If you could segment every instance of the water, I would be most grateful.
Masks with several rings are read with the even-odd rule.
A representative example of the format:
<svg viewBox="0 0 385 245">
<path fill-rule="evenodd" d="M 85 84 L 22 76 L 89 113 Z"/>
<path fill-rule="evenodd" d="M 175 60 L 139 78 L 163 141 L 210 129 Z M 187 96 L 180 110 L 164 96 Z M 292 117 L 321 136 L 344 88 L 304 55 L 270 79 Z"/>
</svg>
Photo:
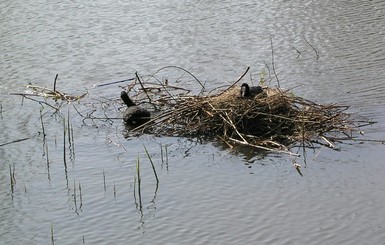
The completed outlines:
<svg viewBox="0 0 385 245">
<path fill-rule="evenodd" d="M 258 1 L 223 1 L 219 3 L 208 1 L 92 1 L 50 2 L 45 0 L 8 2 L 3 0 L 0 4 L 0 60 L 1 144 L 24 138 L 30 139 L 0 147 L 0 204 L 0 240 L 2 244 L 47 244 L 51 242 L 51 229 L 56 244 L 223 244 L 384 244 L 384 188 L 383 145 L 379 143 L 343 144 L 339 152 L 324 148 L 308 153 L 307 165 L 303 167 L 304 178 L 300 177 L 292 166 L 290 157 L 272 154 L 264 157 L 245 151 L 238 153 L 209 142 L 201 144 L 178 138 L 157 138 L 147 135 L 126 140 L 122 136 L 122 126 L 119 120 L 106 123 L 86 121 L 86 126 L 71 105 L 63 106 L 63 114 L 55 114 L 48 107 L 42 111 L 47 137 L 43 141 L 39 104 L 7 93 L 24 91 L 27 83 L 51 87 L 55 76 L 59 73 L 58 90 L 78 95 L 88 91 L 87 101 L 93 102 L 119 95 L 120 88 L 116 85 L 93 89 L 94 84 L 132 77 L 135 70 L 142 74 L 149 74 L 166 65 L 176 65 L 188 69 L 210 88 L 230 84 L 250 65 L 253 80 L 257 79 L 262 69 L 272 77 L 272 85 L 276 84 L 271 68 L 271 35 L 273 42 L 275 64 L 281 86 L 292 89 L 297 94 L 322 103 L 334 102 L 351 106 L 350 111 L 379 122 L 365 129 L 367 139 L 384 139 L 384 102 L 385 52 L 382 47 L 385 40 L 385 4 L 381 1 Z M 74 151 L 66 144 L 66 172 L 63 157 L 63 118 L 67 116 L 69 110 L 74 133 Z M 141 162 L 143 212 L 138 210 L 134 197 L 134 180 L 138 155 Z M 158 187 L 143 148 L 144 143 L 155 162 L 160 181 Z M 182 84 L 196 91 L 200 86 L 185 76 Z M 14 167 L 16 184 L 11 192 L 9 166 Z M 161 148 L 168 144 L 168 159 L 162 158 Z M 50 165 L 47 169 L 46 146 Z M 165 71 L 162 76 L 172 76 Z"/>
</svg>

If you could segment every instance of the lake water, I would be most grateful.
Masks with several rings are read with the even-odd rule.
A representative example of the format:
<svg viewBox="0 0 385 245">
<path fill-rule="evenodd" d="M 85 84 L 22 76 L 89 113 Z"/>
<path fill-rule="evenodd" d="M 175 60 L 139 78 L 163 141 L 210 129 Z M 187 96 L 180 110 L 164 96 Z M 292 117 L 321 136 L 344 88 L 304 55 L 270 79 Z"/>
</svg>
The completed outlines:
<svg viewBox="0 0 385 245">
<path fill-rule="evenodd" d="M 210 88 L 231 84 L 250 66 L 250 74 L 245 79 L 256 81 L 263 70 L 272 77 L 271 85 L 277 85 L 272 73 L 272 37 L 275 65 L 281 87 L 292 88 L 294 93 L 320 103 L 336 103 L 350 106 L 350 112 L 379 122 L 364 129 L 366 139 L 385 140 L 385 49 L 385 1 L 354 1 L 246 1 L 88 1 L 1 1 L 0 6 L 0 145 L 0 244 L 317 244 L 385 244 L 385 189 L 384 144 L 373 142 L 339 144 L 340 150 L 336 151 L 323 147 L 308 152 L 306 165 L 299 159 L 304 177 L 299 176 L 292 164 L 293 157 L 276 154 L 262 156 L 246 150 L 236 152 L 210 142 L 198 143 L 188 139 L 173 137 L 158 138 L 148 135 L 126 139 L 122 136 L 123 126 L 122 121 L 83 120 L 73 108 L 88 103 L 82 112 L 96 111 L 116 118 L 116 110 L 103 109 L 105 104 L 99 102 L 117 99 L 124 83 L 100 87 L 94 85 L 133 77 L 136 70 L 143 75 L 148 75 L 165 66 L 179 66 L 189 70 Z M 89 92 L 82 102 L 63 105 L 59 114 L 45 104 L 43 110 L 38 103 L 8 93 L 25 92 L 27 83 L 52 89 L 55 74 L 60 74 L 56 85 L 59 91 L 77 95 Z M 142 210 L 138 207 L 136 169 L 138 158 L 141 164 Z M 196 92 L 200 87 L 190 77 L 182 76 L 180 84 Z M 63 119 L 69 119 L 74 142 L 64 140 Z M 147 148 L 155 165 L 159 179 L 158 187 L 143 145 Z M 173 81 L 176 69 L 163 70 L 161 76 Z M 26 140 L 9 144 L 5 143 L 26 138 Z M 43 122 L 46 138 L 42 133 Z"/>
</svg>

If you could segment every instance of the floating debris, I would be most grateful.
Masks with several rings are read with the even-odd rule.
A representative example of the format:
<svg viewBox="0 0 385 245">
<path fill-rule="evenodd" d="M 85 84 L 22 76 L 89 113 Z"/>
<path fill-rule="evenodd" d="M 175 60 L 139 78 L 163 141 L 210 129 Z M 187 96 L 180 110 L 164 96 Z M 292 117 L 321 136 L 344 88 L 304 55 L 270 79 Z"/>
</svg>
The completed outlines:
<svg viewBox="0 0 385 245">
<path fill-rule="evenodd" d="M 14 92 L 9 94 L 12 95 L 17 95 L 22 96 L 29 99 L 34 96 L 45 98 L 50 98 L 56 101 L 58 100 L 62 100 L 67 102 L 71 102 L 78 101 L 83 98 L 89 93 L 87 92 L 78 96 L 66 94 L 66 93 L 59 92 L 56 88 L 56 84 L 58 76 L 59 75 L 56 75 L 53 86 L 53 90 L 46 87 L 44 87 L 33 85 L 31 83 L 26 86 L 27 87 L 27 91 L 23 92 Z"/>
</svg>

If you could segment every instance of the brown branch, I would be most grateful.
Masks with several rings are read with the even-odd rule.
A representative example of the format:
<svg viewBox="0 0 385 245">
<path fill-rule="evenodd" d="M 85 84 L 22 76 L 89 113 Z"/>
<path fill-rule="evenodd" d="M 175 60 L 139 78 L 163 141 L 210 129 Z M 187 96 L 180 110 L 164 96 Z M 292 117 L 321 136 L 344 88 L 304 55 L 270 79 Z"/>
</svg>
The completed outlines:
<svg viewBox="0 0 385 245">
<path fill-rule="evenodd" d="M 224 93 L 234 87 L 237 83 L 243 79 L 243 78 L 247 73 L 249 71 L 250 67 L 247 67 L 246 71 L 232 84 L 225 90 L 218 94 L 219 95 L 220 95 Z"/>
</svg>

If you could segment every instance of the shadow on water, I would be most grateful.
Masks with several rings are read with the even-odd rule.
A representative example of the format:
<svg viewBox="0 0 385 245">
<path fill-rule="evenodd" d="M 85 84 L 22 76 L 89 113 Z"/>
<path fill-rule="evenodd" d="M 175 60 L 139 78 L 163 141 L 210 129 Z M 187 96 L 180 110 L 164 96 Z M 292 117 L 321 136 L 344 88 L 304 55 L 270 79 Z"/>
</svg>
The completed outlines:
<svg viewBox="0 0 385 245">
<path fill-rule="evenodd" d="M 235 156 L 239 156 L 243 158 L 245 160 L 244 164 L 248 165 L 250 164 L 259 163 L 264 164 L 260 160 L 265 158 L 270 154 L 271 156 L 271 152 L 266 151 L 254 148 L 255 147 L 247 146 L 230 146 L 221 140 L 217 140 L 212 143 L 212 144 L 220 150 L 223 151 L 227 151 Z"/>
</svg>

